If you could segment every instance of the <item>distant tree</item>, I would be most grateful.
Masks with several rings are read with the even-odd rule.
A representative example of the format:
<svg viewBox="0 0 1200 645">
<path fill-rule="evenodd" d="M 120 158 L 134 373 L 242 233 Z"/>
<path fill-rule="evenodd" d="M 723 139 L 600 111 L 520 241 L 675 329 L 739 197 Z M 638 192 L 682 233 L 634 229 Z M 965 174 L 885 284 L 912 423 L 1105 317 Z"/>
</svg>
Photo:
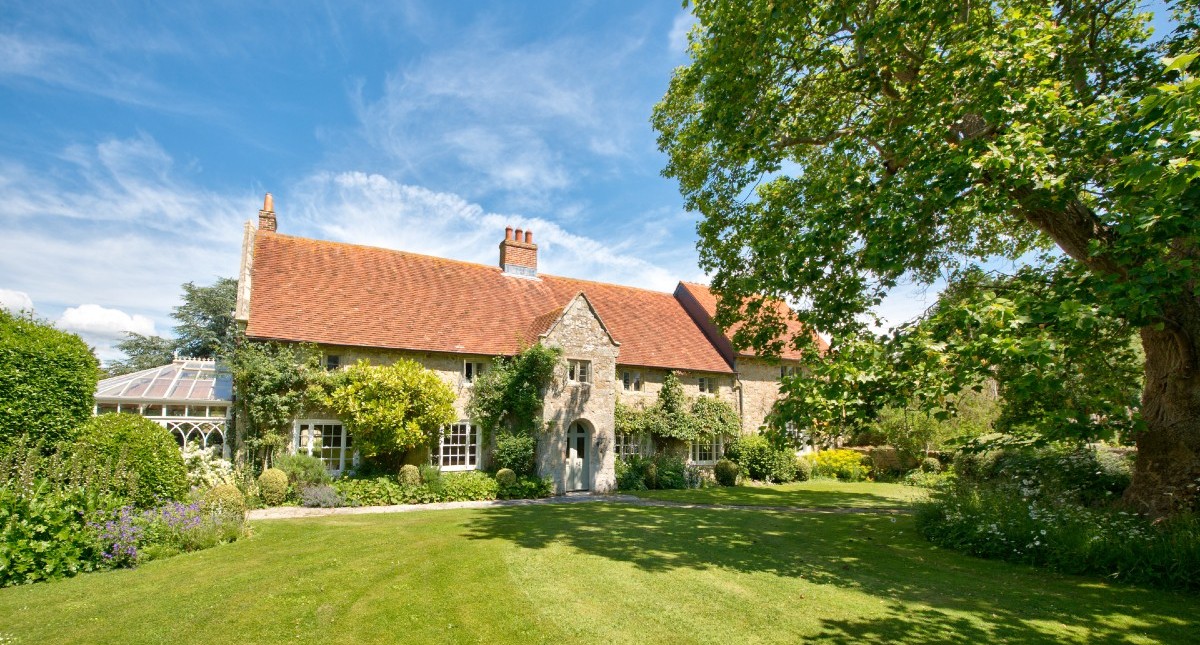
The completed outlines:
<svg viewBox="0 0 1200 645">
<path fill-rule="evenodd" d="M 212 358 L 229 355 L 232 351 L 235 333 L 233 315 L 236 299 L 237 281 L 231 278 L 219 278 L 212 286 L 198 286 L 192 282 L 183 283 L 183 304 L 173 309 L 172 316 L 179 324 L 174 327 L 175 338 L 128 333 L 126 338 L 115 346 L 127 356 L 124 360 L 111 361 L 107 369 L 109 375 L 114 376 L 168 364 L 176 354 L 196 358 Z"/>
</svg>

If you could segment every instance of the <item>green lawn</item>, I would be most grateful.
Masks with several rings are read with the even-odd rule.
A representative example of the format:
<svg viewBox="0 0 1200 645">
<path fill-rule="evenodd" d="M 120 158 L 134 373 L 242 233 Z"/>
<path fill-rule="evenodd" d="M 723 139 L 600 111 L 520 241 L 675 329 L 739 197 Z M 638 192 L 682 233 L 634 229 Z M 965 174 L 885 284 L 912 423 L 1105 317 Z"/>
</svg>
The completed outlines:
<svg viewBox="0 0 1200 645">
<path fill-rule="evenodd" d="M 705 504 L 794 507 L 817 508 L 842 507 L 869 508 L 891 508 L 904 507 L 927 496 L 925 489 L 899 484 L 864 482 L 842 482 L 831 480 L 817 480 L 772 486 L 749 486 L 719 487 L 691 490 L 664 490 L 642 491 L 628 493 L 642 498 Z"/>
<path fill-rule="evenodd" d="M 0 590 L 0 643 L 381 642 L 698 642 L 735 643 L 812 641 L 838 643 L 897 641 L 920 643 L 1075 641 L 1080 642 L 1200 642 L 1196 597 L 1047 574 L 1029 568 L 975 559 L 934 548 L 916 535 L 910 516 L 698 509 L 585 503 L 257 522 L 253 538 L 211 550 L 147 564 L 139 569 L 85 575 L 66 581 Z"/>
</svg>

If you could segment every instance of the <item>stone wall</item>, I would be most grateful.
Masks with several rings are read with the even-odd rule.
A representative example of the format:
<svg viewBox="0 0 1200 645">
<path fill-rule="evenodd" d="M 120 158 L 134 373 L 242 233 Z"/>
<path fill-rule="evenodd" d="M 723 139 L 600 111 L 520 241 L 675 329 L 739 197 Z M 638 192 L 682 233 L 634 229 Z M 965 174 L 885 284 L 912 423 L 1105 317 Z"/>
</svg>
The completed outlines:
<svg viewBox="0 0 1200 645">
<path fill-rule="evenodd" d="M 741 357 L 736 361 L 741 389 L 742 434 L 755 434 L 764 423 L 779 396 L 780 374 L 781 361 L 770 361 L 762 359 Z M 794 361 L 782 361 L 783 365 L 799 365 Z"/>
<path fill-rule="evenodd" d="M 614 377 L 619 350 L 599 321 L 585 297 L 578 295 L 565 309 L 559 320 L 541 340 L 545 345 L 560 348 L 563 354 L 545 398 L 543 416 L 547 431 L 539 438 L 538 449 L 539 474 L 553 478 L 557 493 L 565 492 L 566 438 L 569 425 L 581 420 L 587 429 L 588 472 L 586 485 L 591 491 L 606 492 L 615 489 L 614 444 L 614 409 L 617 383 Z M 570 359 L 590 361 L 591 383 L 576 383 L 568 380 L 567 365 Z"/>
<path fill-rule="evenodd" d="M 668 370 L 642 367 L 618 365 L 615 372 L 616 380 L 617 398 L 623 403 L 634 407 L 653 404 L 657 398 Z M 723 374 L 675 371 L 680 380 L 683 391 L 686 396 L 693 399 L 700 395 L 699 384 L 700 377 L 716 378 L 718 383 L 717 396 L 738 410 L 738 404 L 734 376 L 730 374 Z M 643 380 L 642 391 L 623 390 L 622 371 L 641 372 Z"/>
</svg>

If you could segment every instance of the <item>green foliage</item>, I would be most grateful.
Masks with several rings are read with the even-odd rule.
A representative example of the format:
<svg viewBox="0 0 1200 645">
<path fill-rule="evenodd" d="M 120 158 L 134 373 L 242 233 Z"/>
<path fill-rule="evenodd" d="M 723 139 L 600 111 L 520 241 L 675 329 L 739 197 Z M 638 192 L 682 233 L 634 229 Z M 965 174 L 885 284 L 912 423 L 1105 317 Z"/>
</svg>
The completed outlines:
<svg viewBox="0 0 1200 645">
<path fill-rule="evenodd" d="M 118 375 L 160 366 L 171 362 L 175 354 L 188 357 L 205 358 L 227 357 L 232 353 L 236 332 L 232 314 L 236 304 L 237 279 L 219 278 L 212 286 L 196 286 L 193 282 L 183 283 L 182 305 L 173 309 L 172 316 L 179 324 L 174 327 L 176 338 L 167 338 L 130 333 L 115 346 L 126 355 L 126 359 L 110 362 L 107 371 L 110 375 Z"/>
<path fill-rule="evenodd" d="M 116 343 L 114 347 L 125 354 L 126 358 L 112 361 L 105 367 L 105 371 L 110 377 L 163 366 L 171 363 L 175 357 L 176 344 L 174 340 L 158 336 L 149 336 L 128 332 L 125 339 Z"/>
<path fill-rule="evenodd" d="M 1017 447 L 981 452 L 960 452 L 955 459 L 955 469 L 959 477 L 965 481 L 1018 489 L 1027 497 L 1064 499 L 1073 504 L 1092 506 L 1113 503 L 1129 484 L 1132 476 L 1130 456 L 1119 452 L 1069 444 L 1055 444 L 1041 447 Z"/>
<path fill-rule="evenodd" d="M 512 469 L 506 468 L 502 468 L 497 471 L 495 477 L 496 481 L 501 488 L 507 488 L 516 484 L 517 480 L 517 475 Z"/>
<path fill-rule="evenodd" d="M 78 336 L 57 330 L 47 323 L 16 315 L 0 309 L 0 447 L 25 436 L 44 447 L 72 439 L 78 426 L 91 416 L 98 375 L 98 363 L 88 348 Z"/>
<path fill-rule="evenodd" d="M 738 415 L 728 403 L 715 397 L 702 395 L 693 401 L 689 401 L 677 376 L 673 372 L 666 375 L 655 404 L 644 409 L 627 406 L 618 401 L 615 410 L 615 424 L 617 433 L 633 436 L 648 436 L 689 441 L 716 436 L 735 436 L 741 428 Z"/>
<path fill-rule="evenodd" d="M 80 428 L 75 450 L 92 458 L 113 463 L 120 458 L 137 481 L 137 491 L 132 501 L 142 508 L 149 508 L 166 501 L 182 499 L 188 492 L 188 473 L 178 445 L 165 428 L 143 417 L 127 414 L 106 414 L 88 419 Z"/>
<path fill-rule="evenodd" d="M 108 566 L 91 521 L 120 507 L 137 487 L 122 469 L 100 461 L 75 455 L 67 457 L 60 454 L 45 456 L 21 442 L 0 453 L 0 587 L 66 577 Z"/>
<path fill-rule="evenodd" d="M 235 474 L 230 462 L 220 457 L 218 449 L 214 448 L 203 449 L 198 442 L 190 442 L 184 448 L 181 455 L 184 462 L 187 473 L 189 487 L 195 490 L 206 491 L 220 484 L 229 484 L 235 482 Z"/>
<path fill-rule="evenodd" d="M 811 480 L 813 473 L 814 461 L 804 456 L 796 456 L 794 460 L 796 475 L 795 480 L 801 482 Z"/>
<path fill-rule="evenodd" d="M 816 454 L 813 472 L 817 475 L 847 481 L 860 481 L 866 479 L 869 471 L 868 466 L 863 463 L 865 459 L 863 455 L 853 450 L 836 449 L 820 451 Z"/>
<path fill-rule="evenodd" d="M 502 433 L 496 437 L 496 445 L 492 455 L 492 466 L 497 469 L 512 469 L 518 476 L 527 477 L 535 475 L 536 471 L 536 438 L 531 435 L 517 435 Z"/>
<path fill-rule="evenodd" d="M 406 464 L 399 470 L 398 480 L 401 485 L 414 486 L 421 484 L 421 475 L 417 466 L 410 464 Z"/>
<path fill-rule="evenodd" d="M 244 516 L 246 509 L 246 500 L 240 489 L 236 486 L 228 484 L 223 484 L 215 487 L 206 493 L 203 500 L 203 507 L 206 512 L 214 515 L 240 517 Z"/>
<path fill-rule="evenodd" d="M 287 500 L 289 489 L 288 475 L 283 471 L 277 468 L 268 468 L 261 473 L 258 478 L 259 491 L 263 501 L 268 506 L 278 506 Z"/>
<path fill-rule="evenodd" d="M 323 461 L 318 457 L 300 452 L 293 454 L 284 454 L 276 456 L 273 460 L 273 468 L 285 473 L 290 484 L 297 490 L 301 490 L 306 487 L 318 486 L 328 484 L 331 479 Z"/>
<path fill-rule="evenodd" d="M 763 435 L 746 435 L 738 438 L 729 444 L 725 453 L 726 457 L 736 462 L 747 477 L 754 480 L 777 483 L 785 483 L 795 480 L 797 475 L 796 459 L 793 451 L 786 449 L 777 449 Z"/>
<path fill-rule="evenodd" d="M 934 544 L 978 556 L 1034 565 L 1072 574 L 1095 574 L 1130 583 L 1193 591 L 1200 590 L 1200 518 L 1186 513 L 1159 523 L 1107 507 L 1085 507 L 1060 499 L 1033 498 L 1022 494 L 1019 488 L 962 482 L 936 492 L 931 501 L 918 507 L 918 529 Z"/>
<path fill-rule="evenodd" d="M 724 458 L 717 461 L 714 467 L 714 476 L 718 484 L 722 486 L 734 486 L 736 483 L 739 469 L 737 464 L 730 460 Z"/>
<path fill-rule="evenodd" d="M 680 456 L 660 451 L 652 456 L 631 455 L 616 459 L 616 477 L 619 490 L 673 489 L 698 488 L 702 484 L 697 473 L 691 472 L 695 468 L 689 468 Z"/>
<path fill-rule="evenodd" d="M 488 500 L 500 498 L 511 499 L 547 497 L 552 493 L 553 485 L 552 480 L 540 478 L 515 478 L 511 484 L 506 485 L 480 471 L 444 473 L 417 485 L 402 483 L 391 477 L 380 477 L 365 479 L 343 477 L 333 482 L 333 486 L 348 506 L 370 506 Z"/>
<path fill-rule="evenodd" d="M 499 489 L 497 481 L 482 471 L 467 471 L 447 473 L 441 477 L 440 501 L 451 502 L 463 501 L 492 500 L 496 499 Z"/>
<path fill-rule="evenodd" d="M 385 460 L 396 458 L 408 450 L 428 444 L 442 427 L 455 421 L 457 417 L 454 409 L 455 393 L 434 372 L 409 359 L 401 359 L 388 366 L 373 366 L 364 360 L 334 375 L 332 390 L 327 398 L 328 405 L 346 425 L 355 438 L 355 444 L 363 458 Z"/>
<path fill-rule="evenodd" d="M 421 483 L 433 485 L 437 484 L 440 480 L 441 476 L 441 471 L 439 467 L 431 464 L 422 464 L 418 466 Z"/>
<path fill-rule="evenodd" d="M 544 388 L 549 384 L 561 354 L 561 349 L 544 346 L 538 343 L 511 357 L 498 357 L 490 368 L 475 379 L 466 409 L 469 418 L 482 427 L 487 438 L 504 431 L 516 435 L 536 433 L 539 429 L 539 421 L 542 409 Z"/>
<path fill-rule="evenodd" d="M 937 458 L 931 457 L 926 457 L 921 460 L 920 469 L 921 471 L 927 473 L 939 473 L 943 470 L 941 462 Z"/>
<path fill-rule="evenodd" d="M 241 336 L 233 352 L 229 365 L 238 397 L 239 421 L 242 425 L 246 447 L 266 461 L 273 452 L 285 446 L 290 432 L 292 421 L 301 415 L 306 408 L 320 401 L 324 395 L 322 389 L 326 376 L 314 347 L 305 345 L 288 345 L 270 342 L 252 342 Z"/>
<path fill-rule="evenodd" d="M 552 478 L 546 477 L 523 477 L 517 479 L 515 483 L 507 486 L 499 485 L 498 499 L 537 499 L 551 497 L 554 491 L 554 483 Z"/>
</svg>

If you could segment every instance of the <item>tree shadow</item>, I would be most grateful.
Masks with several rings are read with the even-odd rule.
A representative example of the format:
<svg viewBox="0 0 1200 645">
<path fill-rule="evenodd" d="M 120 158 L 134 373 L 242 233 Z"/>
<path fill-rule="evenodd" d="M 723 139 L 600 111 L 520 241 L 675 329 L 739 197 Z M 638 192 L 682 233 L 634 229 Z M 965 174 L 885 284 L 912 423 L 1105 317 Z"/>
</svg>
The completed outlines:
<svg viewBox="0 0 1200 645">
<path fill-rule="evenodd" d="M 1200 629 L 1195 622 L 1196 597 L 1133 587 L 1108 586 L 1089 579 L 1054 575 L 1018 565 L 981 560 L 933 547 L 916 535 L 911 518 L 869 514 L 830 514 L 634 506 L 591 502 L 587 504 L 499 507 L 479 512 L 465 524 L 468 539 L 503 539 L 527 549 L 542 549 L 554 544 L 567 545 L 583 553 L 631 564 L 646 572 L 664 572 L 684 568 L 703 570 L 721 568 L 744 573 L 765 573 L 858 590 L 882 600 L 883 616 L 822 621 L 821 640 L 844 643 L 901 640 L 918 644 L 1000 640 L 1041 641 L 1054 639 L 1038 623 L 1054 623 L 1087 638 L 1125 641 L 1130 634 L 1120 624 L 1135 624 L 1139 634 L 1163 642 L 1200 642 Z"/>
<path fill-rule="evenodd" d="M 704 504 L 829 508 L 901 508 L 911 505 L 910 501 L 869 492 L 826 490 L 782 489 L 775 487 L 759 487 L 740 486 L 736 487 L 697 489 L 687 490 L 639 491 L 631 494 L 648 499 Z"/>
</svg>

